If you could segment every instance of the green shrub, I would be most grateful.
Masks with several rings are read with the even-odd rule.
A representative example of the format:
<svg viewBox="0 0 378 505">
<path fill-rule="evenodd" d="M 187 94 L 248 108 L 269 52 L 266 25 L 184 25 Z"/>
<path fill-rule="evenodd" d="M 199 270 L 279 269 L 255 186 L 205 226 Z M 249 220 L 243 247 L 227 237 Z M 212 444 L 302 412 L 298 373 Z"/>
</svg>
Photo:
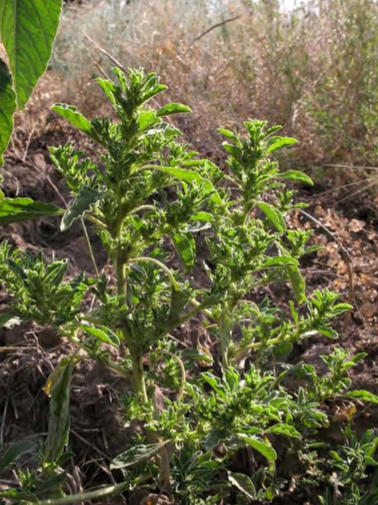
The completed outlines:
<svg viewBox="0 0 378 505">
<path fill-rule="evenodd" d="M 87 221 L 102 240 L 112 271 L 91 278 L 86 271 L 74 279 L 67 277 L 67 261 L 46 262 L 41 255 L 26 255 L 3 244 L 0 250 L 0 276 L 12 300 L 9 313 L 0 315 L 3 325 L 29 321 L 51 326 L 77 346 L 77 352 L 61 362 L 45 388 L 51 396 L 49 434 L 39 453 L 40 469 L 31 474 L 23 473 L 22 487 L 0 492 L 2 496 L 28 502 L 51 497 L 54 504 L 85 500 L 127 490 L 143 489 L 148 493 L 165 493 L 178 504 L 268 502 L 283 495 L 310 497 L 318 503 L 332 504 L 335 488 L 343 504 L 359 503 L 370 491 L 370 480 L 364 475 L 377 464 L 374 459 L 378 437 L 371 431 L 359 442 L 352 429 L 355 398 L 378 403 L 378 398 L 366 391 L 348 391 L 352 383 L 346 374 L 364 355 L 348 358 L 348 352 L 337 350 L 323 358 L 329 372 L 320 375 L 310 363 L 288 364 L 287 359 L 295 345 L 317 333 L 334 340 L 337 335 L 331 321 L 351 308 L 330 291 L 317 291 L 308 297 L 298 261 L 313 248 L 307 246 L 309 232 L 288 229 L 285 216 L 299 207 L 289 181 L 311 184 L 309 177 L 293 169 L 282 173 L 272 156 L 281 149 L 296 144 L 295 138 L 278 136 L 279 126 L 268 127 L 265 121 L 247 120 L 243 136 L 221 128 L 227 155 L 227 173 L 180 142 L 180 132 L 169 120 L 169 115 L 189 112 L 190 108 L 174 102 L 153 110 L 145 104 L 165 89 L 155 74 L 131 69 L 127 75 L 115 67 L 116 81 L 96 79 L 112 106 L 115 121 L 106 116 L 89 120 L 71 106 L 57 104 L 52 108 L 98 145 L 99 161 L 92 160 L 69 144 L 50 149 L 51 157 L 73 197 L 61 220 L 61 231 L 68 230 L 75 221 Z M 124 483 L 73 497 L 67 496 L 64 481 L 68 465 L 65 449 L 69 435 L 69 388 L 75 364 L 87 355 L 130 381 L 132 388 L 124 396 L 125 421 L 138 421 L 142 429 L 135 434 L 133 444 L 114 460 L 111 468 L 123 471 Z M 172 340 L 172 332 L 198 317 L 212 344 L 211 349 L 195 341 L 190 348 L 180 345 L 180 335 Z M 323 437 L 332 421 L 331 401 L 347 411 L 343 445 Z M 0 217 L 7 222 L 37 215 L 30 211 L 30 202 L 19 198 L 17 210 L 4 206 Z M 287 306 L 279 308 L 261 294 L 270 284 L 286 290 Z M 26 445 L 5 458 L 4 468 L 30 446 Z M 125 353 L 111 352 L 123 348 Z"/>
</svg>

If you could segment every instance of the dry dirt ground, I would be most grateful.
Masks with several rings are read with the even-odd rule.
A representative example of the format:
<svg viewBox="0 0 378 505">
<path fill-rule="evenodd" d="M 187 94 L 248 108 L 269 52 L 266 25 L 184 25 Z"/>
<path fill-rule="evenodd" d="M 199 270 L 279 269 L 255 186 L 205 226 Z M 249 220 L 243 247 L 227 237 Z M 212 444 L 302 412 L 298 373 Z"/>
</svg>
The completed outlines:
<svg viewBox="0 0 378 505">
<path fill-rule="evenodd" d="M 300 215 L 293 216 L 291 225 L 315 228 L 314 241 L 324 246 L 321 251 L 304 260 L 303 267 L 309 291 L 322 287 L 329 287 L 342 293 L 343 298 L 352 302 L 355 308 L 350 318 L 338 322 L 340 333 L 339 344 L 348 348 L 351 353 L 365 352 L 369 355 L 352 372 L 354 386 L 378 393 L 378 259 L 376 253 L 378 234 L 378 202 L 373 191 L 353 194 L 358 185 L 337 189 L 351 179 L 342 171 L 328 171 L 333 177 L 322 177 L 313 188 L 300 190 L 299 198 L 309 203 L 308 211 L 319 223 Z M 59 339 L 52 330 L 28 325 L 9 330 L 0 330 L 0 447 L 33 434 L 47 432 L 48 400 L 43 391 L 48 375 L 62 356 L 71 351 L 70 344 Z M 76 463 L 81 473 L 77 480 L 85 483 L 85 487 L 110 480 L 107 464 L 118 453 L 127 436 L 123 426 L 118 396 L 128 385 L 88 359 L 76 369 L 72 389 L 72 406 L 71 448 L 76 454 Z M 93 150 L 82 137 L 52 116 L 48 115 L 43 122 L 43 127 L 24 131 L 20 119 L 13 142 L 5 159 L 3 190 L 8 197 L 25 196 L 59 204 L 68 197 L 63 182 L 49 161 L 48 146 L 70 141 Z M 75 226 L 68 232 L 60 233 L 58 219 L 49 218 L 30 223 L 8 226 L 0 229 L 0 240 L 7 240 L 17 247 L 32 251 L 42 250 L 46 257 L 69 257 L 71 274 L 81 270 L 92 271 L 92 265 L 80 226 Z M 317 336 L 296 349 L 292 359 L 302 359 L 319 364 L 319 356 L 330 352 L 335 343 Z M 362 410 L 356 423 L 359 430 L 375 426 L 378 419 L 378 410 L 371 407 Z M 91 237 L 99 268 L 105 265 L 105 256 L 96 237 Z M 0 312 L 7 302 L 6 294 L 0 291 Z M 270 292 L 279 304 L 280 293 Z M 189 333 L 197 331 L 195 325 L 185 330 Z M 213 153 L 214 158 L 220 159 L 219 153 Z M 320 225 L 327 227 L 327 233 Z"/>
</svg>

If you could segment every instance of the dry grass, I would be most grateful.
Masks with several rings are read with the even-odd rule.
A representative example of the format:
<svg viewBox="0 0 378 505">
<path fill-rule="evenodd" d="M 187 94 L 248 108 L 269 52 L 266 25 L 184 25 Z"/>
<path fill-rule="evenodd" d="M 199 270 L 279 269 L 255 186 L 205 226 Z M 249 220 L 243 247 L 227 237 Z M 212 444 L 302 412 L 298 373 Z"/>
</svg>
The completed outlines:
<svg viewBox="0 0 378 505">
<path fill-rule="evenodd" d="M 194 144 L 208 154 L 216 149 L 219 140 L 214 132 L 217 126 L 239 125 L 249 117 L 262 118 L 283 125 L 286 133 L 296 135 L 302 142 L 297 152 L 297 161 L 304 163 L 339 162 L 361 164 L 375 164 L 377 139 L 378 67 L 378 4 L 372 0 L 310 0 L 306 7 L 300 7 L 290 14 L 281 12 L 276 1 L 225 0 L 210 8 L 205 0 L 135 0 L 129 3 L 121 0 L 91 1 L 83 6 L 66 9 L 51 66 L 65 81 L 64 99 L 93 114 L 101 108 L 102 98 L 94 89 L 92 100 L 87 100 L 91 79 L 103 72 L 110 73 L 111 62 L 85 38 L 86 33 L 126 67 L 139 66 L 158 72 L 171 89 L 169 98 L 183 102 L 193 107 L 194 115 L 181 126 Z M 197 37 L 216 24 L 238 15 L 238 19 L 217 27 L 196 41 Z"/>
</svg>

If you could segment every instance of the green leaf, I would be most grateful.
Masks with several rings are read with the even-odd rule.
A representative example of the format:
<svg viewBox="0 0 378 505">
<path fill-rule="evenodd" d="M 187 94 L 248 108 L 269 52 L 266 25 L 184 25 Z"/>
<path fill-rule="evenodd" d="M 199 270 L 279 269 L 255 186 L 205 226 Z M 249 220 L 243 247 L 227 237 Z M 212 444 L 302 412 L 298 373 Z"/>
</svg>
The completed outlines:
<svg viewBox="0 0 378 505">
<path fill-rule="evenodd" d="M 191 108 L 182 104 L 178 103 L 171 103 L 161 108 L 156 112 L 156 116 L 158 117 L 162 117 L 167 116 L 172 114 L 183 113 L 188 113 L 192 112 Z"/>
<path fill-rule="evenodd" d="M 106 343 L 114 347 L 119 347 L 120 343 L 119 339 L 109 328 L 103 327 L 101 329 L 86 325 L 82 324 L 84 325 L 80 325 L 81 329 L 86 332 L 105 343 Z"/>
<path fill-rule="evenodd" d="M 306 286 L 305 281 L 301 273 L 299 268 L 296 266 L 292 266 L 287 269 L 290 282 L 296 299 L 299 304 L 303 303 L 306 299 Z"/>
<path fill-rule="evenodd" d="M 228 471 L 228 476 L 229 482 L 245 495 L 249 500 L 254 501 L 257 499 L 257 495 L 255 487 L 251 479 L 247 475 L 239 473 Z"/>
<path fill-rule="evenodd" d="M 69 438 L 70 420 L 69 406 L 70 404 L 70 387 L 74 363 L 74 358 L 62 359 L 50 376 L 44 391 L 50 395 L 50 409 L 48 435 L 46 443 L 45 461 L 57 463 L 62 455 Z"/>
<path fill-rule="evenodd" d="M 89 211 L 91 206 L 103 196 L 103 194 L 91 188 L 83 187 L 79 192 L 77 196 L 74 200 L 70 207 L 66 211 L 62 219 L 61 226 L 61 231 L 65 231 L 70 228 L 73 222 L 79 218 L 83 217 L 87 211 Z"/>
<path fill-rule="evenodd" d="M 276 346 L 273 350 L 273 352 L 275 359 L 282 359 L 280 360 L 286 359 L 293 349 L 293 344 L 290 342 L 282 342 Z"/>
<path fill-rule="evenodd" d="M 263 268 L 279 267 L 296 266 L 298 262 L 297 261 L 296 259 L 289 256 L 279 256 L 271 258 L 270 258 L 263 263 Z"/>
<path fill-rule="evenodd" d="M 21 324 L 21 319 L 18 317 L 11 314 L 6 313 L 2 313 L 1 315 L 0 313 L 0 328 L 4 327 L 5 328 L 10 329 L 17 325 Z"/>
<path fill-rule="evenodd" d="M 192 271 L 195 263 L 195 241 L 193 237 L 190 233 L 175 233 L 172 237 L 176 250 L 180 259 L 184 266 L 189 272 Z"/>
<path fill-rule="evenodd" d="M 92 126 L 90 121 L 84 116 L 79 112 L 78 112 L 76 107 L 65 104 L 56 104 L 51 107 L 53 111 L 54 111 L 71 123 L 74 126 L 88 135 L 92 137 Z"/>
<path fill-rule="evenodd" d="M 378 396 L 370 392 L 363 390 L 354 390 L 356 391 L 352 391 L 345 393 L 347 394 L 343 395 L 349 398 L 358 399 L 367 402 L 378 404 Z"/>
<path fill-rule="evenodd" d="M 5 63 L 0 57 L 0 168 L 3 164 L 3 159 L 2 155 L 8 146 L 13 127 L 13 115 L 16 109 L 16 96 L 12 88 L 12 78 Z"/>
<path fill-rule="evenodd" d="M 301 438 L 300 433 L 292 426 L 285 424 L 277 424 L 265 430 L 265 433 L 271 433 L 279 435 L 283 435 L 288 437 L 297 438 Z"/>
<path fill-rule="evenodd" d="M 223 441 L 227 439 L 230 435 L 228 431 L 220 429 L 214 429 L 207 434 L 204 440 L 204 445 L 207 451 L 211 451 L 216 447 Z"/>
<path fill-rule="evenodd" d="M 302 172 L 295 170 L 290 170 L 283 173 L 281 173 L 277 174 L 276 178 L 290 180 L 304 183 L 312 186 L 313 182 L 311 178 Z"/>
<path fill-rule="evenodd" d="M 64 211 L 60 208 L 52 204 L 35 201 L 29 198 L 13 198 L 15 199 L 6 198 L 0 201 L 0 225 L 5 225 L 18 222 L 21 222 L 32 219 L 36 219 L 47 216 L 56 216 L 61 215 Z"/>
<path fill-rule="evenodd" d="M 265 156 L 275 151 L 284 147 L 294 145 L 298 143 L 297 139 L 289 137 L 271 137 L 270 142 L 265 152 Z"/>
<path fill-rule="evenodd" d="M 154 455 L 158 453 L 170 440 L 166 440 L 160 443 L 145 445 L 139 445 L 132 448 L 117 456 L 112 462 L 110 466 L 111 469 L 119 469 L 128 467 L 149 459 Z"/>
<path fill-rule="evenodd" d="M 244 434 L 238 434 L 239 439 L 243 441 L 265 457 L 269 461 L 274 461 L 277 457 L 276 451 L 273 448 L 268 441 L 264 441 L 256 437 L 250 437 Z"/>
<path fill-rule="evenodd" d="M 222 201 L 218 193 L 214 187 L 211 182 L 201 177 L 201 175 L 194 171 L 182 168 L 175 167 L 171 167 L 156 165 L 146 165 L 140 168 L 143 169 L 151 169 L 158 170 L 170 175 L 178 180 L 190 183 L 193 182 L 198 182 L 202 184 L 207 189 L 212 192 L 210 200 L 217 204 L 221 204 Z"/>
<path fill-rule="evenodd" d="M 279 211 L 273 206 L 265 202 L 257 202 L 257 205 L 260 209 L 279 232 L 284 233 L 286 230 L 286 226 L 285 221 L 280 211 Z"/>
<path fill-rule="evenodd" d="M 35 442 L 25 441 L 21 441 L 23 442 L 18 442 L 14 444 L 7 450 L 3 456 L 0 461 L 0 473 L 6 469 L 17 460 L 18 457 L 25 453 L 33 450 L 36 446 Z"/>
<path fill-rule="evenodd" d="M 227 138 L 236 144 L 240 145 L 240 140 L 238 136 L 231 131 L 227 129 L 221 128 L 219 128 L 218 131 L 220 133 Z"/>
<path fill-rule="evenodd" d="M 20 109 L 24 107 L 36 83 L 45 70 L 50 56 L 53 42 L 57 31 L 62 5 L 62 0 L 1 0 L 0 5 L 0 26 L 1 38 L 9 58 L 10 67 L 12 71 L 17 98 L 17 102 Z"/>
</svg>

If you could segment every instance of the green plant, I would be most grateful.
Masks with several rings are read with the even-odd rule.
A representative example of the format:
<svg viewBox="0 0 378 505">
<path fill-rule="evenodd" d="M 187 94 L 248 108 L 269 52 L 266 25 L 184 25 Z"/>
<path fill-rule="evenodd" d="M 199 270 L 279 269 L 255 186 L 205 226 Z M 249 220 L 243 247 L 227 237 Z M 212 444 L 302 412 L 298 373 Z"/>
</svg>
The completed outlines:
<svg viewBox="0 0 378 505">
<path fill-rule="evenodd" d="M 228 159 L 226 172 L 179 142 L 180 131 L 166 118 L 173 114 L 190 112 L 188 107 L 173 102 L 154 110 L 145 104 L 166 88 L 154 74 L 131 69 L 127 75 L 115 67 L 116 81 L 96 79 L 112 106 L 112 115 L 89 120 L 73 106 L 58 104 L 52 108 L 99 146 L 99 162 L 85 157 L 70 144 L 50 149 L 52 160 L 64 178 L 73 198 L 66 210 L 55 208 L 53 214 L 62 214 L 61 231 L 67 231 L 75 221 L 87 221 L 101 239 L 111 266 L 111 276 L 100 273 L 92 278 L 84 271 L 75 279 L 68 278 L 66 261 L 46 262 L 41 255 L 25 255 L 4 244 L 0 252 L 0 277 L 11 298 L 9 311 L 0 315 L 3 326 L 26 320 L 53 327 L 88 356 L 104 364 L 115 373 L 130 379 L 133 389 L 124 396 L 126 418 L 140 421 L 143 431 L 135 437 L 135 444 L 114 460 L 112 468 L 124 470 L 125 483 L 74 497 L 60 496 L 64 487 L 52 490 L 51 497 L 61 504 L 136 488 L 167 493 L 182 503 L 214 503 L 222 497 L 229 500 L 241 493 L 245 499 L 267 503 L 289 489 L 291 475 L 280 464 L 291 459 L 293 467 L 305 475 L 316 467 L 310 484 L 317 490 L 324 477 L 317 448 L 319 429 L 326 429 L 330 421 L 325 400 L 336 398 L 350 386 L 345 373 L 361 356 L 344 363 L 345 355 L 338 353 L 324 359 L 331 370 L 328 378 L 319 378 L 314 367 L 285 365 L 285 359 L 297 343 L 317 333 L 333 339 L 337 336 L 331 321 L 351 308 L 330 291 L 318 291 L 308 297 L 299 264 L 300 257 L 313 249 L 307 247 L 308 231 L 288 230 L 285 216 L 300 207 L 288 182 L 312 183 L 306 175 L 293 169 L 282 173 L 271 155 L 282 148 L 296 144 L 295 138 L 277 136 L 278 126 L 268 128 L 265 121 L 246 120 L 244 136 L 221 128 Z M 79 358 L 77 353 L 57 370 L 50 380 L 52 405 L 45 460 L 55 473 L 60 474 L 62 452 L 67 442 L 69 386 L 74 363 Z M 196 317 L 201 317 L 203 329 L 214 343 L 211 351 L 195 343 L 188 353 L 171 333 Z M 4 199 L 0 221 L 10 222 L 37 217 L 45 212 L 38 202 L 14 202 Z M 293 294 L 286 308 L 274 307 L 258 293 L 271 283 Z M 156 401 L 161 374 L 158 361 L 165 356 L 170 376 L 174 379 L 160 402 Z M 292 390 L 285 382 L 295 373 L 307 377 L 308 385 Z M 378 403 L 376 396 L 359 390 L 353 396 Z M 249 470 L 237 469 L 237 458 L 246 454 Z M 115 358 L 111 348 L 125 348 L 124 357 Z M 215 368 L 199 374 L 195 371 L 205 363 Z"/>
<path fill-rule="evenodd" d="M 62 0 L 50 0 L 48 5 L 44 2 L 35 2 L 31 0 L 3 0 L 0 4 L 0 36 L 8 57 L 12 75 L 12 77 L 5 62 L 0 57 L 0 167 L 3 162 L 2 155 L 8 144 L 13 126 L 13 115 L 17 107 L 22 110 L 26 104 L 39 78 L 45 71 L 51 52 L 54 39 L 57 31 L 62 5 Z"/>
</svg>

